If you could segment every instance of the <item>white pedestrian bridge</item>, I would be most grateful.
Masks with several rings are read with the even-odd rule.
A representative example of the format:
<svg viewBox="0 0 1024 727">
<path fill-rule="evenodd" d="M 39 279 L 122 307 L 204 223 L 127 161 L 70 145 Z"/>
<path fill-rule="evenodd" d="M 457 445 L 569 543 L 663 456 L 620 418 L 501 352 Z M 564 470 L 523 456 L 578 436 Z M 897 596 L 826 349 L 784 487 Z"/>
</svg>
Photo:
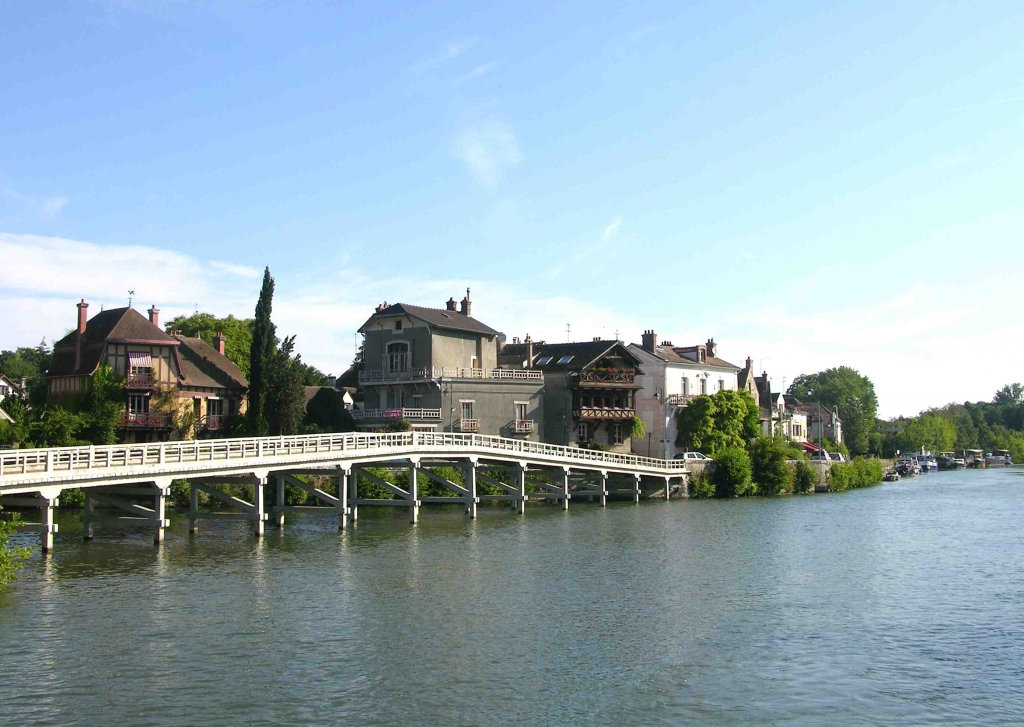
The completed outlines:
<svg viewBox="0 0 1024 727">
<path fill-rule="evenodd" d="M 339 529 L 357 520 L 359 506 L 398 506 L 407 508 L 414 524 L 422 504 L 461 504 L 472 518 L 480 501 L 505 501 L 522 514 L 528 499 L 546 499 L 566 508 L 573 496 L 605 504 L 610 495 L 627 496 L 638 502 L 642 492 L 654 490 L 668 498 L 674 488 L 685 493 L 687 476 L 685 462 L 628 455 L 475 434 L 412 431 L 399 433 L 350 433 L 11 450 L 0 450 L 0 506 L 41 509 L 41 522 L 26 523 L 25 529 L 42 533 L 44 550 L 51 550 L 57 527 L 52 513 L 62 490 L 81 487 L 85 494 L 84 536 L 91 539 L 95 526 L 110 523 L 154 527 L 156 543 L 161 543 L 166 525 L 165 502 L 172 480 L 187 480 L 190 490 L 189 531 L 195 534 L 201 519 L 242 519 L 251 521 L 256 535 L 262 535 L 268 514 L 265 502 L 268 490 L 275 503 L 269 509 L 275 523 L 282 528 L 286 511 L 316 510 L 337 517 Z M 313 496 L 318 506 L 285 506 L 285 484 L 301 488 Z M 408 470 L 404 489 L 366 470 L 371 467 Z M 361 499 L 359 484 L 372 482 L 390 492 L 394 499 Z M 444 497 L 420 497 L 418 483 L 425 477 L 451 495 Z M 229 483 L 250 485 L 251 502 L 226 493 L 217 487 Z M 333 495 L 297 475 L 315 475 L 337 479 Z M 232 511 L 212 512 L 198 509 L 199 493 L 204 493 Z M 457 467 L 462 473 L 462 482 L 452 481 L 434 469 Z M 485 483 L 500 494 L 478 495 L 477 483 Z M 97 511 L 117 514 L 112 518 Z"/>
</svg>

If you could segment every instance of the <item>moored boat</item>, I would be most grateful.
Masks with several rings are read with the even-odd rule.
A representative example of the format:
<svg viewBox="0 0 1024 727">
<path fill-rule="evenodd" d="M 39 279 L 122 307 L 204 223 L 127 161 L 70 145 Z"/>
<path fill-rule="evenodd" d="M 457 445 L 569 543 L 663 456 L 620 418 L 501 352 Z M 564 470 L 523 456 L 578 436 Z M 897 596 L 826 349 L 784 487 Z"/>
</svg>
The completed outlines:
<svg viewBox="0 0 1024 727">
<path fill-rule="evenodd" d="M 964 458 L 966 463 L 966 467 L 971 469 L 984 468 L 986 465 L 985 454 L 983 450 L 975 449 L 964 449 Z"/>
<path fill-rule="evenodd" d="M 966 461 L 962 458 L 956 457 L 955 453 L 951 452 L 941 452 L 936 458 L 939 470 L 957 470 L 966 468 Z"/>
<path fill-rule="evenodd" d="M 1009 450 L 1002 449 L 998 449 L 987 455 L 985 459 L 985 467 L 1007 467 L 1013 465 L 1012 459 Z"/>
</svg>

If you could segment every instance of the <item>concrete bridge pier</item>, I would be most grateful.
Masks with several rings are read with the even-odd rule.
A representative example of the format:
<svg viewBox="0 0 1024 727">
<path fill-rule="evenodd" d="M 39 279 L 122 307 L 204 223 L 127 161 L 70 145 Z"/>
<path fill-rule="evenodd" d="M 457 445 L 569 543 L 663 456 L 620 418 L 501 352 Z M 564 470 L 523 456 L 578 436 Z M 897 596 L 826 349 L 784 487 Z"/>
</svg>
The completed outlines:
<svg viewBox="0 0 1024 727">
<path fill-rule="evenodd" d="M 411 458 L 409 462 L 409 475 L 408 498 L 410 509 L 410 524 L 416 524 L 418 521 L 419 509 L 420 503 L 418 499 L 418 483 L 419 459 Z"/>
<path fill-rule="evenodd" d="M 40 510 L 40 522 L 27 522 L 23 520 L 19 528 L 20 532 L 39 532 L 41 536 L 41 548 L 44 553 L 52 551 L 54 543 L 54 535 L 59 531 L 54 519 L 54 510 L 58 505 L 60 490 L 53 488 L 47 488 L 39 492 L 23 496 L 0 496 L 0 505 L 6 509 L 11 508 L 31 508 Z"/>
<path fill-rule="evenodd" d="M 258 538 L 262 538 L 265 533 L 265 521 L 266 517 L 265 508 L 265 488 L 268 483 L 268 478 L 266 474 L 256 476 L 256 481 L 253 485 L 254 492 L 253 503 L 254 527 L 254 535 Z M 283 525 L 283 513 L 282 515 L 282 527 Z M 282 484 L 282 493 L 283 491 L 283 482 Z"/>
<path fill-rule="evenodd" d="M 477 493 L 476 473 L 478 460 L 475 458 L 469 458 L 463 468 L 464 474 L 464 485 L 467 491 L 465 498 L 467 515 L 472 519 L 477 517 L 477 506 L 478 502 Z"/>
<path fill-rule="evenodd" d="M 526 477 L 527 465 L 522 462 L 518 462 L 512 468 L 515 481 L 515 485 L 517 496 L 513 503 L 518 514 L 525 514 L 525 506 L 527 498 L 526 491 Z"/>
<path fill-rule="evenodd" d="M 569 467 L 560 467 L 559 484 L 561 488 L 561 506 L 563 511 L 567 511 L 569 507 L 569 501 L 571 496 L 569 492 Z"/>
<path fill-rule="evenodd" d="M 283 530 L 285 518 L 285 482 L 284 477 L 277 475 L 273 477 L 274 482 L 276 506 L 274 508 L 274 517 L 275 525 L 279 530 Z"/>
<path fill-rule="evenodd" d="M 633 489 L 632 494 L 634 503 L 639 503 L 640 499 L 641 489 L 641 475 L 637 474 L 633 474 Z"/>
<path fill-rule="evenodd" d="M 88 541 L 94 538 L 96 524 L 107 521 L 120 525 L 154 526 L 154 545 L 160 545 L 164 540 L 166 527 L 170 526 L 166 516 L 166 498 L 170 485 L 170 478 L 149 481 L 151 482 L 126 485 L 112 485 L 86 489 L 83 516 L 83 539 Z M 96 514 L 97 504 L 120 513 L 103 519 Z M 144 500 L 153 497 L 153 508 L 138 503 L 139 498 Z"/>
<path fill-rule="evenodd" d="M 336 478 L 337 484 L 337 495 L 338 501 L 336 506 L 338 521 L 338 530 L 345 530 L 348 516 L 348 480 L 350 476 L 350 469 L 339 468 Z"/>
</svg>

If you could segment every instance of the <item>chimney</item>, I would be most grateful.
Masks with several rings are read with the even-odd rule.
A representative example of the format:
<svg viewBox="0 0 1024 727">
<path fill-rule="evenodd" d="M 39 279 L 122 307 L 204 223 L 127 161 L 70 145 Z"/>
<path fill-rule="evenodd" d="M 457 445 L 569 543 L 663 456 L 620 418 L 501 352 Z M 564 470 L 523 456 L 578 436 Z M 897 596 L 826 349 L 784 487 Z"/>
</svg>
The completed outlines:
<svg viewBox="0 0 1024 727">
<path fill-rule="evenodd" d="M 657 338 L 653 330 L 646 330 L 642 335 L 642 349 L 650 353 L 654 353 L 655 351 Z"/>
<path fill-rule="evenodd" d="M 456 312 L 457 308 L 457 303 L 452 296 L 446 303 L 446 310 L 452 312 Z"/>
<path fill-rule="evenodd" d="M 336 388 L 337 381 L 336 377 L 332 374 L 328 374 L 327 379 L 327 385 L 332 388 Z"/>
<path fill-rule="evenodd" d="M 470 289 L 467 287 L 466 296 L 461 302 L 460 313 L 467 317 L 471 317 L 471 312 Z"/>
<path fill-rule="evenodd" d="M 707 355 L 713 357 L 716 355 L 716 344 L 713 338 L 709 338 L 706 344 Z"/>
<path fill-rule="evenodd" d="M 596 336 L 591 340 L 594 342 L 599 342 L 602 340 L 600 336 Z"/>
<path fill-rule="evenodd" d="M 149 322 L 153 325 L 159 327 L 159 309 L 154 305 L 148 310 L 149 318 Z"/>
<path fill-rule="evenodd" d="M 77 372 L 81 364 L 84 342 L 84 336 L 86 329 L 88 304 L 82 299 L 77 305 L 78 311 L 78 322 L 76 334 L 75 372 Z"/>
<path fill-rule="evenodd" d="M 213 344 L 215 348 L 221 355 L 225 355 L 225 347 L 226 339 L 223 332 L 218 331 L 216 335 L 213 339 Z"/>
<path fill-rule="evenodd" d="M 528 333 L 525 340 L 526 348 L 526 368 L 531 368 L 533 364 L 534 359 L 533 346 L 533 341 Z"/>
</svg>

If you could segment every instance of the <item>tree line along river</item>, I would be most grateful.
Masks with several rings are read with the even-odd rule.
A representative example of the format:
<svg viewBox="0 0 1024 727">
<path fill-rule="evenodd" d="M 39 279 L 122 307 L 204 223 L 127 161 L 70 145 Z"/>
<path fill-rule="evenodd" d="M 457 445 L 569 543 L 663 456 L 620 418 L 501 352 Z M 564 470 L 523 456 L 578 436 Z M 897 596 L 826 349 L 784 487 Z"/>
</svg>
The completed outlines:
<svg viewBox="0 0 1024 727">
<path fill-rule="evenodd" d="M 75 512 L 63 516 L 54 554 L 44 560 L 37 551 L 15 584 L 0 596 L 0 725 L 509 725 L 741 725 L 1020 724 L 1024 708 L 1024 471 L 1011 469 L 939 473 L 842 494 L 732 500 L 623 503 L 610 506 L 531 507 L 524 518 L 499 507 L 482 507 L 477 520 L 468 520 L 458 507 L 430 509 L 415 528 L 390 509 L 369 509 L 353 530 L 339 533 L 331 517 L 299 514 L 258 542 L 241 522 L 211 522 L 190 541 L 183 514 L 175 513 L 165 546 L 154 549 L 148 532 L 98 530 L 95 542 L 83 543 Z"/>
</svg>

